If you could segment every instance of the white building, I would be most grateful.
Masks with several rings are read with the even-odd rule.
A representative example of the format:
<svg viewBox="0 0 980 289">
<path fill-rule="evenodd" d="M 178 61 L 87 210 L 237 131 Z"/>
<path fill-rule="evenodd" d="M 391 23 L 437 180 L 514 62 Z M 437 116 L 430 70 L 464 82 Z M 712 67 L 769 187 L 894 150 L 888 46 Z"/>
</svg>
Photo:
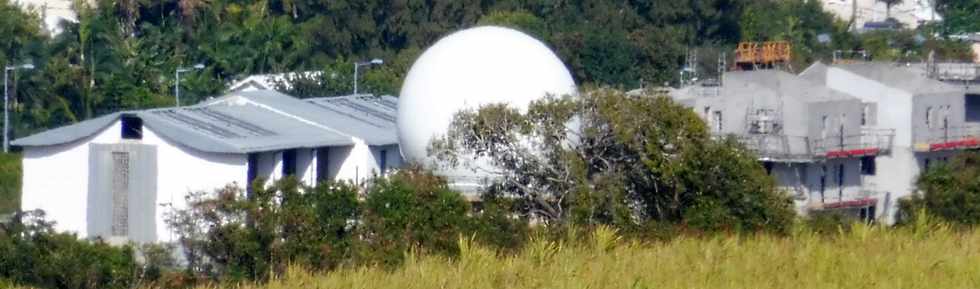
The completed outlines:
<svg viewBox="0 0 980 289">
<path fill-rule="evenodd" d="M 854 27 L 859 28 L 865 27 L 865 23 L 872 22 L 884 22 L 888 16 L 889 12 L 885 3 L 879 0 L 820 0 L 825 11 L 829 12 L 844 21 L 849 21 L 854 20 Z M 890 16 L 906 27 L 913 29 L 924 23 L 934 21 L 939 21 L 943 18 L 933 9 L 935 0 L 906 0 L 891 7 Z"/>
<path fill-rule="evenodd" d="M 792 195 L 801 214 L 817 209 L 830 208 L 851 210 L 861 218 L 876 214 L 874 208 L 888 202 L 887 196 L 880 196 L 866 184 L 875 176 L 874 157 L 888 154 L 893 132 L 875 128 L 865 121 L 867 117 L 858 99 L 805 80 L 786 72 L 775 70 L 725 72 L 720 81 L 709 81 L 671 91 L 672 97 L 686 106 L 690 107 L 706 121 L 712 133 L 717 136 L 733 135 L 750 149 L 756 152 L 767 171 L 776 178 L 780 188 Z"/>
<path fill-rule="evenodd" d="M 932 163 L 946 160 L 957 151 L 980 147 L 980 93 L 927 77 L 927 73 L 913 66 L 884 63 L 859 63 L 835 65 L 816 63 L 798 76 L 775 70 L 726 72 L 720 82 L 703 82 L 671 92 L 672 97 L 699 113 L 716 135 L 734 135 L 750 149 L 757 153 L 769 173 L 773 175 L 781 187 L 795 197 L 797 207 L 802 214 L 818 210 L 841 210 L 865 219 L 893 223 L 899 199 L 906 197 L 916 191 L 915 181 L 921 171 Z"/>
<path fill-rule="evenodd" d="M 184 197 L 191 191 L 212 191 L 232 183 L 243 186 L 258 178 L 275 180 L 291 174 L 310 185 L 322 180 L 350 180 L 360 183 L 373 175 L 401 165 L 395 125 L 396 101 L 394 97 L 362 95 L 328 98 L 298 99 L 269 90 L 234 93 L 193 106 L 114 113 L 16 140 L 12 144 L 23 148 L 22 210 L 43 209 L 59 230 L 75 232 L 81 237 L 100 236 L 111 240 L 145 242 L 174 240 L 164 221 L 165 203 L 180 208 L 184 207 Z"/>
</svg>

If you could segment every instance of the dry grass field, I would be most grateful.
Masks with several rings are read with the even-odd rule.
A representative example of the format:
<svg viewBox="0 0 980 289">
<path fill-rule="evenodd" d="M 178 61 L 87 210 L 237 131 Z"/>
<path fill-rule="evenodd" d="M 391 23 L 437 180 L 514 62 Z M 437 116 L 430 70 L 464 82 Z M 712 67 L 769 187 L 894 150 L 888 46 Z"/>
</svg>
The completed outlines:
<svg viewBox="0 0 980 289">
<path fill-rule="evenodd" d="M 284 278 L 260 285 L 241 284 L 229 287 L 263 289 L 325 288 L 349 289 L 520 288 L 776 288 L 784 289 L 826 288 L 980 288 L 980 230 L 958 231 L 943 225 L 922 224 L 896 229 L 858 225 L 833 236 L 819 235 L 803 229 L 788 236 L 755 235 L 750 236 L 683 237 L 665 242 L 645 243 L 621 240 L 613 230 L 600 229 L 575 244 L 535 240 L 518 254 L 503 256 L 461 238 L 462 255 L 452 259 L 436 256 L 410 256 L 404 265 L 395 269 L 367 267 L 345 269 L 319 274 L 293 267 Z"/>
</svg>

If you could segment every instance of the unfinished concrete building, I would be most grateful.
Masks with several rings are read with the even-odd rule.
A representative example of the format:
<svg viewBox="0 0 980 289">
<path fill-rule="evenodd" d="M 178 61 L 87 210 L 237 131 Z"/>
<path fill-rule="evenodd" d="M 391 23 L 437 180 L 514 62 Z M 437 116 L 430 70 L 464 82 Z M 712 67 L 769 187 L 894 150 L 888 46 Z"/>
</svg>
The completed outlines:
<svg viewBox="0 0 980 289">
<path fill-rule="evenodd" d="M 846 210 L 858 217 L 870 219 L 885 213 L 878 209 L 892 206 L 894 200 L 875 186 L 877 173 L 874 158 L 891 153 L 894 130 L 879 128 L 869 121 L 874 111 L 863 106 L 860 99 L 802 79 L 793 74 L 778 70 L 728 71 L 720 77 L 720 81 L 707 81 L 672 91 L 672 97 L 694 110 L 705 119 L 713 133 L 718 136 L 732 135 L 749 148 L 757 153 L 766 170 L 777 179 L 779 186 L 794 196 L 798 211 L 803 214 L 816 209 L 837 209 Z"/>
<path fill-rule="evenodd" d="M 670 92 L 672 97 L 695 110 L 718 136 L 733 135 L 758 155 L 768 172 L 776 178 L 780 186 L 794 196 L 798 209 L 802 214 L 822 210 L 838 210 L 866 220 L 893 223 L 899 199 L 909 196 L 916 190 L 915 181 L 919 174 L 931 165 L 947 160 L 958 152 L 980 147 L 980 88 L 958 82 L 944 82 L 917 66 L 905 64 L 862 62 L 828 65 L 817 62 L 799 75 L 773 70 L 724 72 L 716 81 L 703 81 Z"/>
</svg>

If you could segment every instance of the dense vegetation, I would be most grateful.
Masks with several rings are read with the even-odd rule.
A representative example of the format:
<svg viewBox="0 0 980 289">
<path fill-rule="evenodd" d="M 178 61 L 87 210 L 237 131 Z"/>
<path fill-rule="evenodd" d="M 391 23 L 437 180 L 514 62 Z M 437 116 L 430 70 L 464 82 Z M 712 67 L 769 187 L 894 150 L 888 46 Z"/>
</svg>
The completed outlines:
<svg viewBox="0 0 980 289">
<path fill-rule="evenodd" d="M 366 71 L 362 81 L 365 92 L 396 94 L 405 73 L 421 50 L 452 31 L 481 24 L 498 24 L 517 28 L 537 36 L 554 48 L 578 82 L 632 88 L 648 83 L 674 82 L 687 53 L 697 51 L 703 71 L 715 71 L 717 53 L 731 49 L 737 41 L 788 40 L 794 43 L 795 70 L 817 59 L 827 59 L 833 49 L 869 49 L 881 59 L 893 59 L 911 49 L 921 59 L 927 50 L 951 45 L 933 38 L 930 30 L 905 33 L 902 39 L 926 38 L 926 42 L 890 41 L 888 35 L 869 40 L 849 33 L 847 23 L 837 23 L 820 8 L 818 1 L 788 0 L 724 0 L 566 1 L 522 0 L 408 1 L 362 0 L 351 1 L 283 0 L 242 1 L 236 0 L 197 1 L 169 0 L 158 1 L 112 0 L 77 1 L 78 23 L 62 23 L 61 33 L 53 35 L 41 28 L 39 16 L 22 12 L 8 0 L 0 0 L 0 65 L 34 62 L 38 69 L 14 71 L 12 90 L 15 95 L 13 127 L 17 136 L 119 110 L 173 105 L 174 69 L 204 63 L 207 68 L 182 75 L 182 101 L 187 104 L 220 93 L 229 82 L 251 74 L 317 70 L 326 72 L 313 79 L 291 79 L 303 83 L 289 92 L 302 96 L 343 94 L 351 91 L 352 62 L 382 57 L 387 64 Z M 969 29 L 977 17 L 976 0 L 949 0 L 950 23 L 958 23 L 956 30 Z M 821 33 L 831 36 L 831 42 L 818 41 Z M 953 52 L 950 57 L 964 57 Z"/>
<path fill-rule="evenodd" d="M 4 216 L 13 213 L 20 208 L 21 186 L 21 156 L 18 154 L 8 154 L 0 153 L 0 201 L 0 216 Z"/>
<path fill-rule="evenodd" d="M 920 191 L 911 197 L 902 201 L 901 205 L 902 217 L 905 222 L 912 222 L 919 212 L 924 212 L 953 224 L 974 226 L 980 224 L 980 153 L 973 151 L 962 153 L 945 162 L 938 162 L 920 175 L 917 184 Z"/>
<path fill-rule="evenodd" d="M 525 113 L 505 105 L 491 105 L 457 114 L 445 138 L 434 141 L 430 153 L 447 166 L 483 170 L 500 177 L 495 179 L 486 195 L 515 200 L 520 215 L 530 219 L 539 219 L 549 224 L 616 225 L 625 228 L 653 221 L 680 224 L 707 231 L 725 230 L 748 231 L 766 230 L 781 232 L 789 229 L 794 215 L 789 198 L 777 188 L 774 181 L 758 163 L 755 156 L 736 141 L 712 138 L 703 122 L 693 111 L 673 102 L 668 96 L 655 94 L 633 95 L 610 89 L 587 89 L 575 96 L 551 97 L 532 102 Z M 470 165 L 473 158 L 484 160 L 493 168 Z"/>
</svg>

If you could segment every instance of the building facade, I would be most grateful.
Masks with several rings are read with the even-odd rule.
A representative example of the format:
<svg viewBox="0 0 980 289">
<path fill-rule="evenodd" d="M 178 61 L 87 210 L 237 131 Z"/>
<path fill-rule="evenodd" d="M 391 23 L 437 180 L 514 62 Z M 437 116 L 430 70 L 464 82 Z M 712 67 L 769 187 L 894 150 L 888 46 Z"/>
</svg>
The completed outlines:
<svg viewBox="0 0 980 289">
<path fill-rule="evenodd" d="M 322 181 L 345 180 L 361 184 L 373 176 L 401 166 L 394 121 L 397 101 L 392 97 L 363 95 L 299 100 L 273 91 L 253 91 L 234 93 L 193 106 L 116 113 L 15 140 L 12 144 L 23 149 L 23 169 L 22 210 L 43 209 L 61 231 L 77 232 L 80 237 L 100 237 L 116 242 L 139 242 L 174 241 L 163 217 L 169 208 L 184 208 L 187 193 L 199 191 L 210 192 L 231 184 L 243 187 L 259 178 L 271 182 L 291 175 L 310 186 Z"/>
</svg>

